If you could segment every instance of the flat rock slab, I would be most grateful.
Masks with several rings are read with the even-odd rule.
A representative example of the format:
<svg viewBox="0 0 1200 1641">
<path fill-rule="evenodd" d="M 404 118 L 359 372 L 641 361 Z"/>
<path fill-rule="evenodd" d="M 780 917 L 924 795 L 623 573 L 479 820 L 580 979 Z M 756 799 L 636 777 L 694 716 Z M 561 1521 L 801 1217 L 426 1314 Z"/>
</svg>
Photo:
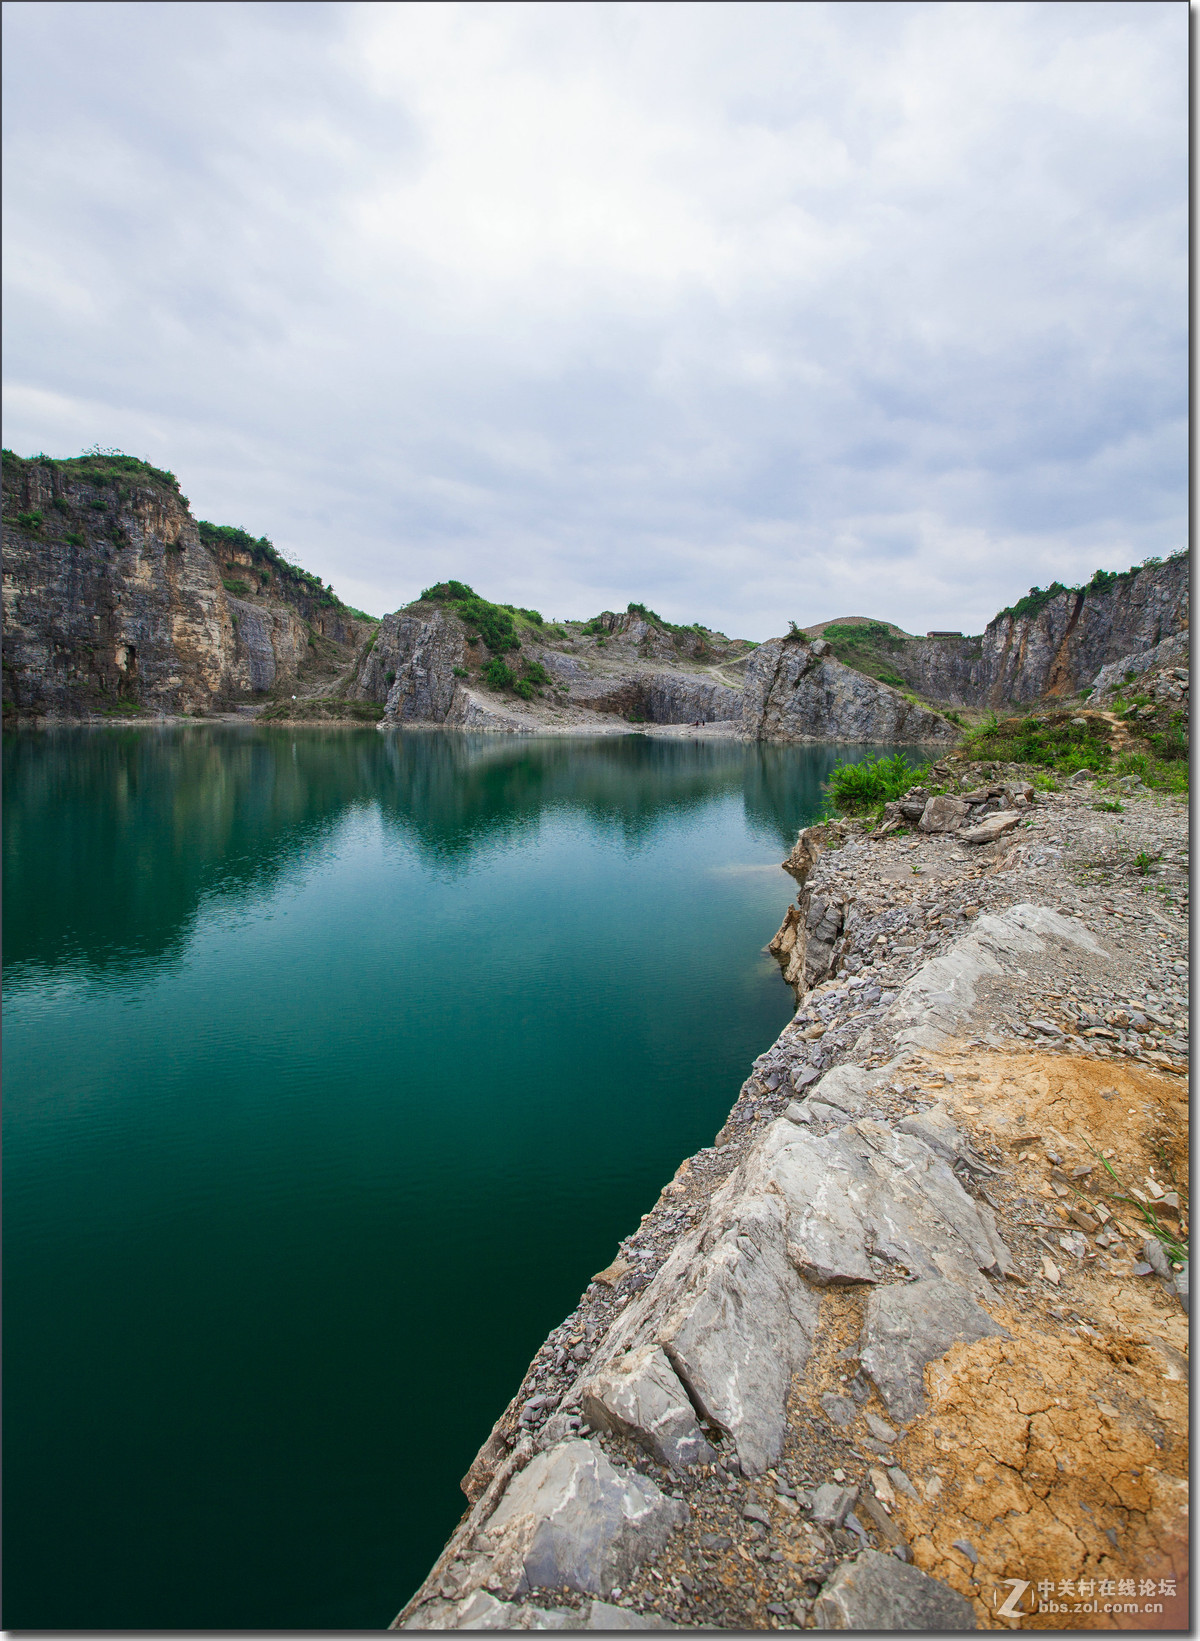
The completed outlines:
<svg viewBox="0 0 1200 1641">
<path fill-rule="evenodd" d="M 863 1371 L 873 1380 L 890 1415 L 902 1421 L 912 1419 L 925 1409 L 924 1370 L 927 1363 L 944 1355 L 954 1343 L 1008 1335 L 959 1284 L 943 1280 L 927 1279 L 878 1289 L 869 1296 L 860 1357 Z"/>
<path fill-rule="evenodd" d="M 645 1345 L 621 1357 L 581 1387 L 581 1407 L 585 1416 L 594 1429 L 612 1431 L 631 1437 L 661 1463 L 676 1469 L 712 1461 L 717 1457 L 700 1430 L 692 1404 L 663 1350 L 655 1345 Z"/>
<path fill-rule="evenodd" d="M 1088 928 L 1079 920 L 1030 903 L 1018 903 L 1001 914 L 987 914 L 978 918 L 972 932 L 923 966 L 902 989 L 886 1018 L 897 1028 L 897 1046 L 938 1047 L 947 1036 L 965 1035 L 975 1017 L 979 982 L 986 978 L 998 978 L 1025 956 L 1041 956 L 1055 946 L 1073 947 L 1101 957 L 1107 955 Z"/>
<path fill-rule="evenodd" d="M 488 1631 L 504 1630 L 553 1631 L 677 1630 L 678 1626 L 664 1619 L 646 1615 L 600 1600 L 593 1600 L 578 1608 L 545 1608 L 502 1601 L 481 1589 L 458 1603 L 437 1603 L 437 1611 L 425 1609 L 404 1625 L 405 1629 Z"/>
<path fill-rule="evenodd" d="M 818 1628 L 871 1631 L 963 1631 L 978 1628 L 971 1604 L 954 1590 L 895 1557 L 866 1549 L 852 1562 L 844 1562 L 826 1584 L 816 1602 L 814 1613 Z"/>
<path fill-rule="evenodd" d="M 869 1119 L 862 1119 L 815 1138 L 790 1123 L 778 1122 L 767 1132 L 751 1171 L 763 1180 L 760 1188 L 787 1203 L 787 1250 L 790 1261 L 809 1283 L 820 1285 L 878 1282 L 891 1262 L 922 1276 L 950 1278 L 984 1293 L 980 1271 L 1004 1269 L 1009 1255 L 943 1158 L 916 1136 L 900 1134 Z"/>
<path fill-rule="evenodd" d="M 1004 833 L 1016 827 L 1021 822 L 1023 811 L 999 811 L 989 816 L 977 825 L 959 830 L 957 835 L 960 841 L 977 844 L 985 844 L 994 841 Z"/>
<path fill-rule="evenodd" d="M 701 1418 L 730 1434 L 746 1473 L 760 1474 L 782 1453 L 789 1385 L 806 1364 L 817 1323 L 819 1290 L 826 1285 L 886 1281 L 898 1267 L 922 1277 L 947 1279 L 986 1296 L 982 1271 L 1003 1272 L 1011 1263 L 989 1213 L 966 1194 L 947 1161 L 918 1136 L 899 1133 L 865 1116 L 853 1121 L 839 1112 L 839 1125 L 823 1135 L 780 1118 L 714 1197 L 705 1224 L 682 1239 L 652 1283 L 613 1326 L 587 1384 L 599 1413 L 653 1452 L 655 1442 L 695 1441 Z M 695 1427 L 659 1364 L 652 1393 L 647 1358 L 636 1354 L 649 1346 L 660 1349 L 698 1418 Z M 858 1099 L 871 1076 L 857 1068 L 841 1068 L 830 1092 L 845 1100 Z M 627 1355 L 634 1360 L 638 1389 L 618 1389 Z"/>
<path fill-rule="evenodd" d="M 515 1477 L 475 1542 L 491 1559 L 484 1583 L 504 1597 L 523 1594 L 535 1586 L 572 1589 L 594 1596 L 606 1596 L 631 1576 L 634 1566 L 662 1551 L 672 1531 L 688 1518 L 686 1506 L 663 1495 L 651 1480 L 615 1468 L 596 1443 L 570 1439 L 538 1455 Z"/>
</svg>

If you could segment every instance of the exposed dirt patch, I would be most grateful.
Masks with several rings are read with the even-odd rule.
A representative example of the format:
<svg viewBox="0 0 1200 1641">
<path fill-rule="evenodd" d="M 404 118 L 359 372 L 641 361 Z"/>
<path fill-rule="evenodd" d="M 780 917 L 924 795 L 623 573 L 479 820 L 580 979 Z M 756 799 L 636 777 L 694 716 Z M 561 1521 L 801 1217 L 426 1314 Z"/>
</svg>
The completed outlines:
<svg viewBox="0 0 1200 1641">
<path fill-rule="evenodd" d="M 1037 1628 L 1169 1628 L 1187 1622 L 1187 1325 L 1177 1301 L 1158 1277 L 1132 1274 L 1149 1231 L 1098 1159 L 1107 1152 L 1124 1185 L 1149 1190 L 1186 1182 L 1187 1112 L 1180 1080 L 1137 1064 L 1122 1065 L 1045 1052 L 988 1053 L 964 1049 L 926 1056 L 929 1082 L 950 1073 L 936 1093 L 985 1154 L 1004 1159 L 985 1189 L 1003 1210 L 1004 1229 L 1026 1278 L 1006 1308 L 991 1307 L 1014 1337 L 956 1346 L 925 1374 L 930 1405 L 897 1447 L 898 1461 L 926 1497 L 919 1503 L 897 1498 L 894 1516 L 910 1538 L 914 1562 L 973 1600 L 981 1626 Z M 1011 1579 L 1029 1580 L 1020 1621 L 1008 1621 L 995 1611 L 1012 1593 Z M 1186 1196 L 1178 1216 L 1163 1210 L 1164 1222 L 1186 1233 Z M 1088 1235 L 1070 1215 L 1073 1209 L 1101 1223 Z M 1105 1604 L 1140 1608 L 1135 1612 L 1104 1612 Z"/>
</svg>

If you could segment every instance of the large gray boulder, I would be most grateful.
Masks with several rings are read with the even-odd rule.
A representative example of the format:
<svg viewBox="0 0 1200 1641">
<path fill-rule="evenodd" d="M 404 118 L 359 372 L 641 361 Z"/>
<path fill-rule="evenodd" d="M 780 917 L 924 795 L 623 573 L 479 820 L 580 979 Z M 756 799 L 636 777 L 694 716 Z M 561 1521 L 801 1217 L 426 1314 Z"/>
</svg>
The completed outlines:
<svg viewBox="0 0 1200 1641">
<path fill-rule="evenodd" d="M 929 1362 L 944 1356 L 953 1344 L 1009 1334 L 958 1283 L 937 1279 L 923 1279 L 907 1284 L 894 1284 L 872 1292 L 868 1302 L 860 1356 L 863 1370 L 876 1386 L 888 1412 L 903 1422 L 915 1417 L 925 1409 L 924 1369 Z"/>
<path fill-rule="evenodd" d="M 814 1608 L 818 1628 L 880 1632 L 901 1631 L 963 1631 L 977 1628 L 975 1614 L 968 1600 L 946 1585 L 893 1556 L 866 1549 L 854 1561 L 843 1563 L 824 1587 Z"/>
<path fill-rule="evenodd" d="M 621 1357 L 581 1387 L 581 1409 L 593 1428 L 629 1435 L 662 1463 L 676 1468 L 713 1461 L 715 1454 L 699 1428 L 694 1409 L 679 1379 L 660 1346 L 645 1345 Z"/>
<path fill-rule="evenodd" d="M 511 1598 L 538 1586 L 560 1589 L 565 1586 L 589 1595 L 604 1596 L 628 1580 L 636 1566 L 663 1550 L 672 1531 L 687 1519 L 686 1506 L 665 1496 L 649 1479 L 616 1469 L 595 1442 L 570 1440 L 537 1455 L 511 1483 L 475 1541 L 480 1551 L 491 1559 L 484 1583 L 493 1593 Z"/>
<path fill-rule="evenodd" d="M 958 798 L 948 794 L 940 794 L 929 798 L 925 804 L 918 822 L 919 829 L 926 833 L 947 833 L 956 831 L 961 827 L 969 812 L 968 805 Z"/>
</svg>

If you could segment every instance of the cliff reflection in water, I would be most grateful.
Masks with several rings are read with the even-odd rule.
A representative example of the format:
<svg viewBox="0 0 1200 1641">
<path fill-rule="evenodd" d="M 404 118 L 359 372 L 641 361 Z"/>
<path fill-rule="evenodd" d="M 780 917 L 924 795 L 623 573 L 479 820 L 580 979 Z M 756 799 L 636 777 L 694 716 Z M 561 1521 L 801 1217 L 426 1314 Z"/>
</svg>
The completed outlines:
<svg viewBox="0 0 1200 1641">
<path fill-rule="evenodd" d="M 264 890 L 329 840 L 348 811 L 367 804 L 432 867 L 465 869 L 477 851 L 535 828 L 544 812 L 575 810 L 634 846 L 647 842 L 663 821 L 741 793 L 751 828 L 786 852 L 798 829 L 820 809 L 822 783 L 842 752 L 857 758 L 885 749 L 781 746 L 627 736 L 577 740 L 512 740 L 486 736 L 199 726 L 167 729 L 66 730 L 8 736 L 4 748 L 4 823 L 5 953 L 12 981 L 25 965 L 69 971 L 120 973 L 181 951 L 203 898 Z"/>
</svg>

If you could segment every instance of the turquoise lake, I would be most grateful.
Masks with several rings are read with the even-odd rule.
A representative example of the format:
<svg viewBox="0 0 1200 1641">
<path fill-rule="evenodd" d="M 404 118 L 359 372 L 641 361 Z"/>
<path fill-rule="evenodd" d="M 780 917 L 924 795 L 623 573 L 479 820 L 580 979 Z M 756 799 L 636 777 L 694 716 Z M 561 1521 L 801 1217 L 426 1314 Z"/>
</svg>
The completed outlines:
<svg viewBox="0 0 1200 1641">
<path fill-rule="evenodd" d="M 791 994 L 765 951 L 795 887 L 779 867 L 840 750 L 630 737 L 530 741 L 420 733 L 203 726 L 12 734 L 4 744 L 5 1628 L 382 1628 L 413 1591 L 465 1507 L 457 1484 L 546 1333 L 565 1316 L 686 1155 L 713 1140 L 751 1064 L 790 1017 Z"/>
</svg>

